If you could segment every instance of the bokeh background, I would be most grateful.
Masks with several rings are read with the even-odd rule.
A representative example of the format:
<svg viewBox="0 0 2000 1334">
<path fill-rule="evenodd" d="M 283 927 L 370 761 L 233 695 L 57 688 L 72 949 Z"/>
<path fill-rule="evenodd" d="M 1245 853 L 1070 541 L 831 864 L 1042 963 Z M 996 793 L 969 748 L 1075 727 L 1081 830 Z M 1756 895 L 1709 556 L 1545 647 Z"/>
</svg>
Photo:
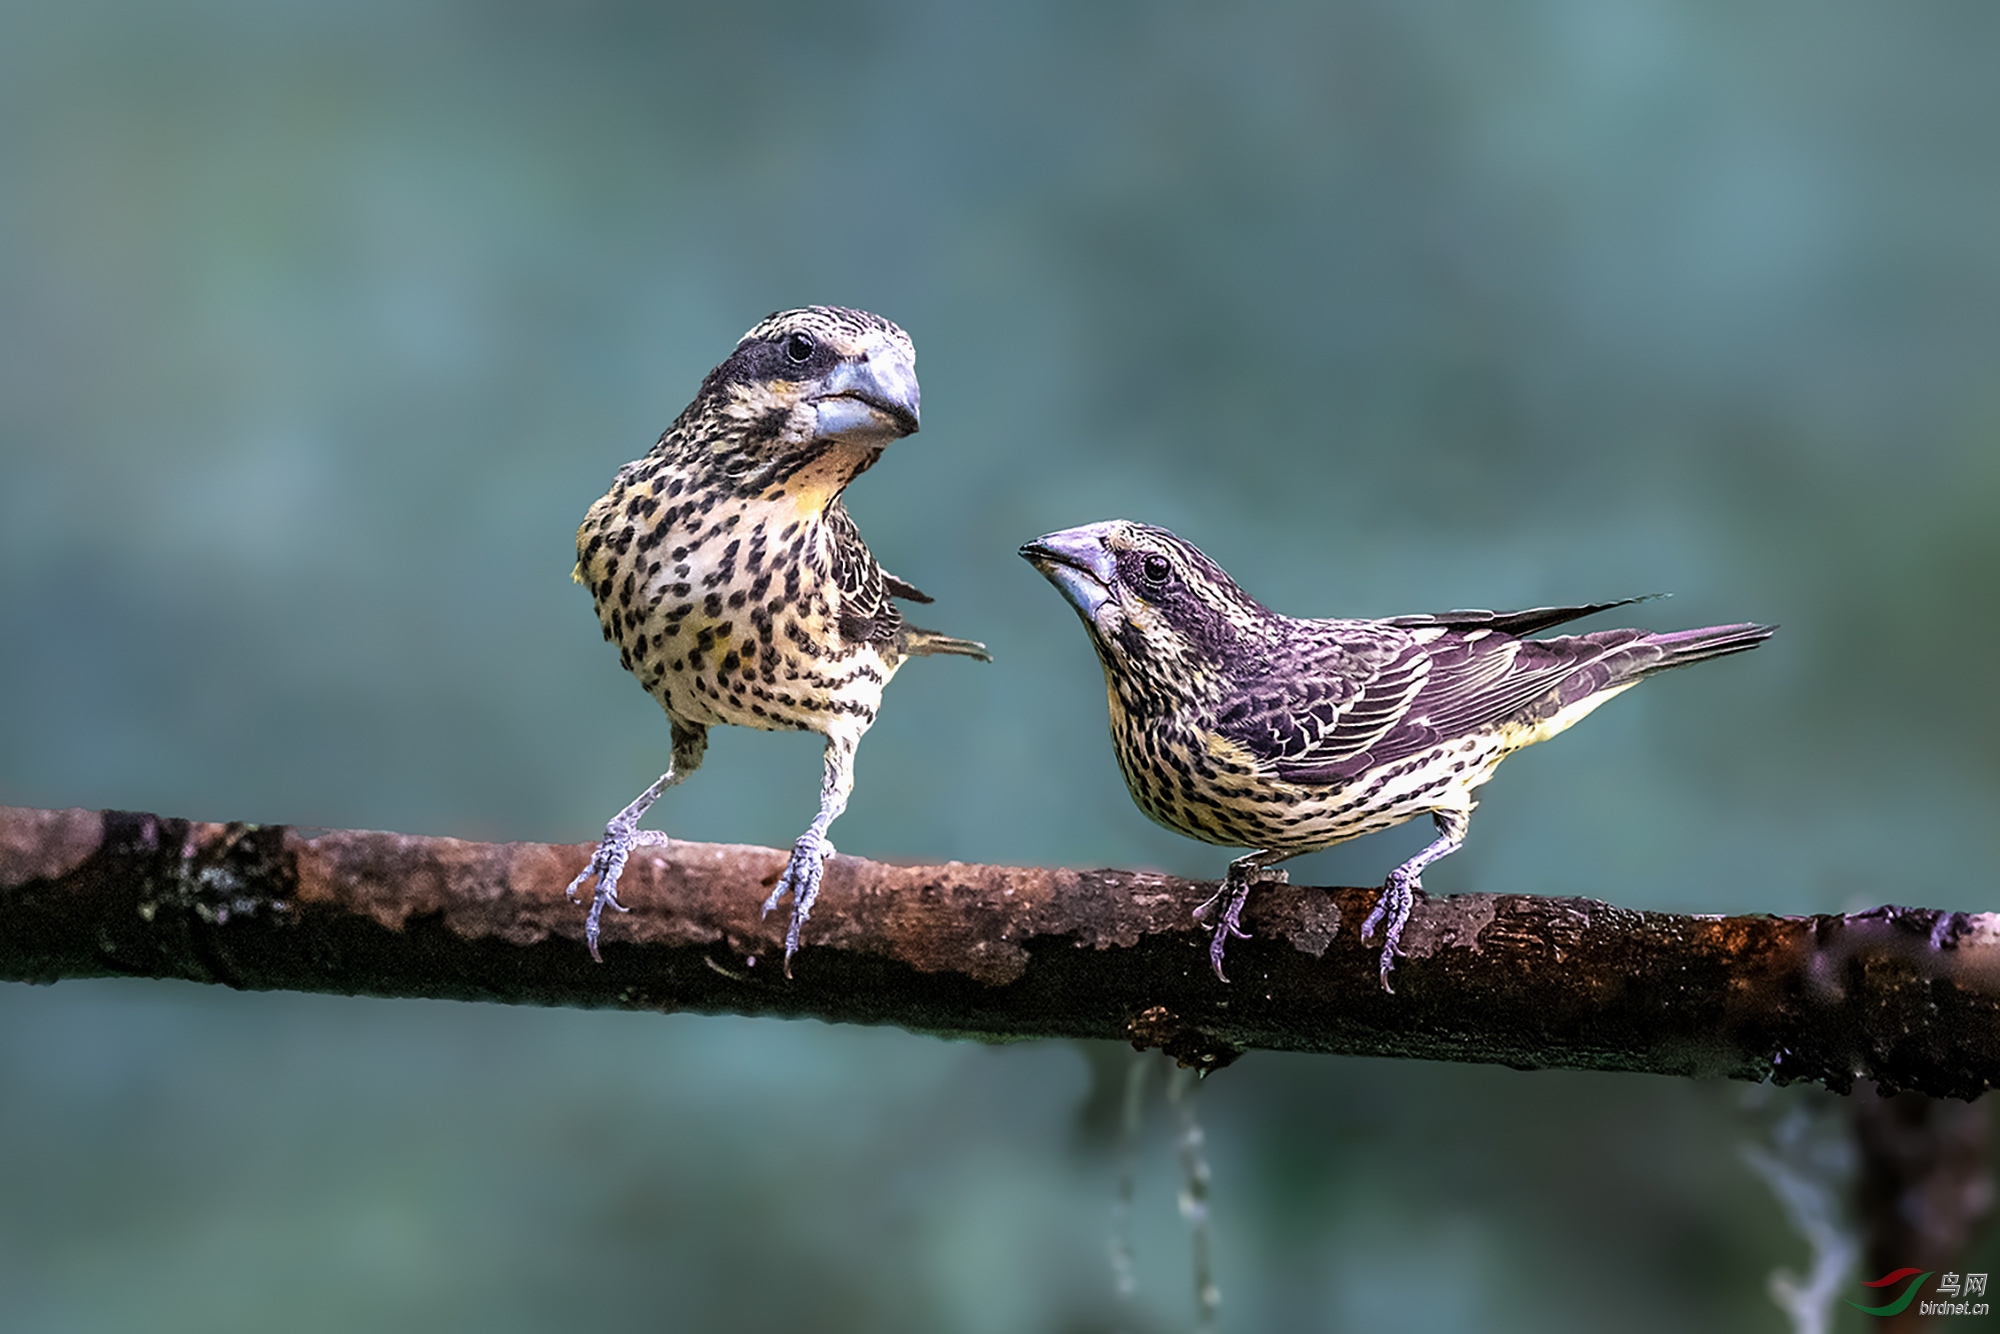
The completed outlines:
<svg viewBox="0 0 2000 1334">
<path fill-rule="evenodd" d="M 1283 611 L 1359 615 L 1676 593 L 1637 614 L 1660 628 L 1755 618 L 1784 626 L 1760 653 L 1655 682 L 1510 765 L 1430 889 L 1573 893 L 1678 910 L 1833 910 L 1890 901 L 1996 910 L 1990 844 L 1999 779 L 2000 558 L 2000 11 L 1979 3 L 1567 0 L 1308 3 L 726 4 L 10 0 L 0 5 L 0 802 L 580 842 L 661 768 L 668 732 L 568 581 L 574 524 L 620 463 L 644 451 L 742 330 L 775 307 L 826 301 L 882 311 L 917 339 L 927 422 L 849 495 L 877 554 L 938 598 L 925 623 L 990 642 L 998 662 L 918 661 L 894 685 L 837 841 L 860 855 L 1219 871 L 1227 855 L 1153 828 L 1128 803 L 1104 737 L 1102 683 L 1072 614 L 1012 552 L 1044 530 L 1120 515 L 1175 527 Z M 1061 1043 L 995 1049 L 815 1024 L 345 1000 L 107 982 L 0 988 L 0 1325 L 12 1330 L 1170 1330 L 1192 1319 L 1165 1107 L 1139 1148 L 1137 1297 L 1115 1307 L 1107 1261 L 1120 1053 Z M 1764 1275 L 1806 1251 L 1738 1151 L 1762 1126 L 1740 1089 L 1648 1078 L 1254 1055 L 1203 1087 L 1225 1329 L 1780 1330 Z M 817 741 L 725 730 L 659 822 L 686 837 L 786 844 L 814 808 Z M 1372 884 L 1427 833 L 1406 827 L 1301 863 L 1307 882 Z"/>
</svg>

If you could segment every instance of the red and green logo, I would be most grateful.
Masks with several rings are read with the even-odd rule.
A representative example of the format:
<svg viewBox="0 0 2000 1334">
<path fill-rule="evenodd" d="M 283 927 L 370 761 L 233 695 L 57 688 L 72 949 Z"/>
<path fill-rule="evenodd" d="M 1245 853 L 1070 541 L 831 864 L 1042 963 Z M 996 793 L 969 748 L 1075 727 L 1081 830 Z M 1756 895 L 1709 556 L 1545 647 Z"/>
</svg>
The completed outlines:
<svg viewBox="0 0 2000 1334">
<path fill-rule="evenodd" d="M 1934 1271 L 1920 1271 L 1911 1267 L 1898 1269 L 1876 1280 L 1864 1282 L 1862 1286 L 1875 1289 L 1886 1289 L 1905 1280 L 1910 1280 L 1899 1297 L 1882 1306 L 1864 1306 L 1850 1299 L 1844 1299 L 1850 1305 L 1866 1314 L 1889 1317 L 1901 1314 L 1911 1305 L 1923 1283 Z"/>
</svg>

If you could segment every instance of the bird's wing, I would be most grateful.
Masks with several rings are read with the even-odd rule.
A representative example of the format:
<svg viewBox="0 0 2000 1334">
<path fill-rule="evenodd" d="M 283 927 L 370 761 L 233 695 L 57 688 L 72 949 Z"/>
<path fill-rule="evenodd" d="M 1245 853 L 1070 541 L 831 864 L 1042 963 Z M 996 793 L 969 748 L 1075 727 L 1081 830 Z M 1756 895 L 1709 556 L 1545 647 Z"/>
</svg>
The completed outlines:
<svg viewBox="0 0 2000 1334">
<path fill-rule="evenodd" d="M 892 577 L 887 575 L 866 545 L 845 506 L 836 500 L 826 512 L 825 523 L 830 535 L 831 578 L 840 595 L 839 618 L 842 639 L 852 642 L 886 642 L 896 639 L 902 627 L 902 617 L 893 599 Z"/>
<path fill-rule="evenodd" d="M 1404 628 L 1438 627 L 1450 629 L 1486 629 L 1514 636 L 1527 636 L 1548 628 L 1615 608 L 1666 596 L 1656 593 L 1620 599 L 1603 603 L 1535 608 L 1511 612 L 1497 612 L 1482 610 L 1460 610 L 1442 613 L 1404 616 L 1389 618 L 1382 623 Z"/>
<path fill-rule="evenodd" d="M 1216 731 L 1247 749 L 1253 757 L 1282 771 L 1295 767 L 1331 764 L 1363 752 L 1395 724 L 1428 675 L 1429 659 L 1413 635 L 1394 629 L 1367 625 L 1294 622 L 1291 631 L 1276 642 L 1256 673 L 1231 682 L 1229 699 L 1218 714 Z"/>
<path fill-rule="evenodd" d="M 1369 768 L 1391 763 L 1522 715 L 1573 677 L 1645 634 L 1640 631 L 1615 631 L 1543 641 L 1521 640 L 1483 625 L 1437 632 L 1412 631 L 1406 650 L 1377 674 L 1312 745 L 1268 756 L 1274 772 L 1293 782 L 1342 782 Z"/>
</svg>

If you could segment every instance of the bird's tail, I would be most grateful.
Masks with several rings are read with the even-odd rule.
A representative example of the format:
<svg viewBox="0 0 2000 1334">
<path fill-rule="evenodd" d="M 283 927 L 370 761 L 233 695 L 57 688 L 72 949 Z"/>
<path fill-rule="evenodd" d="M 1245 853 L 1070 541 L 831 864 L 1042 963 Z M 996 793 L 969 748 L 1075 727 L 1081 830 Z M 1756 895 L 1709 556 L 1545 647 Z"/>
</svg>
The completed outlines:
<svg viewBox="0 0 2000 1334">
<path fill-rule="evenodd" d="M 902 652 L 910 656 L 924 656 L 941 654 L 960 655 L 990 662 L 992 658 L 985 645 L 975 641 L 947 636 L 907 624 L 903 628 Z"/>
<path fill-rule="evenodd" d="M 1755 648 L 1775 632 L 1776 627 L 1753 623 L 1743 623 L 1650 635 L 1644 642 L 1662 655 L 1642 670 L 1638 675 L 1650 675 L 1660 671 Z"/>
</svg>

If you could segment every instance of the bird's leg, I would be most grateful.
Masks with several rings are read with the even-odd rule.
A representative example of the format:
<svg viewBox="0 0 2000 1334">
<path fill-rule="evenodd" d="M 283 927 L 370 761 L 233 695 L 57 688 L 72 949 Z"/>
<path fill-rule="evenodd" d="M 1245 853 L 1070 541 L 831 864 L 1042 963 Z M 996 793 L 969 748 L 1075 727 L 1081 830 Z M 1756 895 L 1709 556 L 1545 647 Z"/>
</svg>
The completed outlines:
<svg viewBox="0 0 2000 1334">
<path fill-rule="evenodd" d="M 1421 889 L 1421 874 L 1427 866 L 1457 850 L 1462 844 L 1469 821 L 1469 810 L 1434 810 L 1433 819 L 1440 836 L 1391 873 L 1372 911 L 1362 924 L 1359 937 L 1365 942 L 1371 937 L 1378 922 L 1384 926 L 1383 943 L 1379 966 L 1379 976 L 1383 991 L 1394 993 L 1389 981 L 1401 933 L 1412 910 L 1415 892 Z"/>
<path fill-rule="evenodd" d="M 674 721 L 672 759 L 668 770 L 609 822 L 593 856 L 568 886 L 566 893 L 573 902 L 584 882 L 594 876 L 597 882 L 586 924 L 586 943 L 593 961 L 602 962 L 598 946 L 601 914 L 607 904 L 621 913 L 629 910 L 616 897 L 617 884 L 632 851 L 637 847 L 662 845 L 671 841 L 665 833 L 637 829 L 639 820 L 667 789 L 677 784 L 700 765 L 706 742 L 706 729 L 687 727 Z"/>
<path fill-rule="evenodd" d="M 832 822 L 844 811 L 853 785 L 853 759 L 857 738 L 830 735 L 825 746 L 821 805 L 818 814 L 794 845 L 791 856 L 762 909 L 766 917 L 789 892 L 793 897 L 793 907 L 785 941 L 785 970 L 790 977 L 790 962 L 799 947 L 802 930 L 808 920 L 823 877 L 825 859 L 836 851 L 826 834 Z"/>
<path fill-rule="evenodd" d="M 1221 905 L 1213 930 L 1210 949 L 1211 965 L 1220 981 L 1228 982 L 1221 965 L 1228 937 L 1248 938 L 1249 934 L 1240 927 L 1240 916 L 1253 886 L 1265 883 L 1285 883 L 1288 878 L 1286 871 L 1271 865 L 1293 854 L 1262 849 L 1231 862 L 1224 879 L 1216 894 L 1194 910 L 1196 920 L 1205 924 L 1211 911 Z"/>
</svg>

